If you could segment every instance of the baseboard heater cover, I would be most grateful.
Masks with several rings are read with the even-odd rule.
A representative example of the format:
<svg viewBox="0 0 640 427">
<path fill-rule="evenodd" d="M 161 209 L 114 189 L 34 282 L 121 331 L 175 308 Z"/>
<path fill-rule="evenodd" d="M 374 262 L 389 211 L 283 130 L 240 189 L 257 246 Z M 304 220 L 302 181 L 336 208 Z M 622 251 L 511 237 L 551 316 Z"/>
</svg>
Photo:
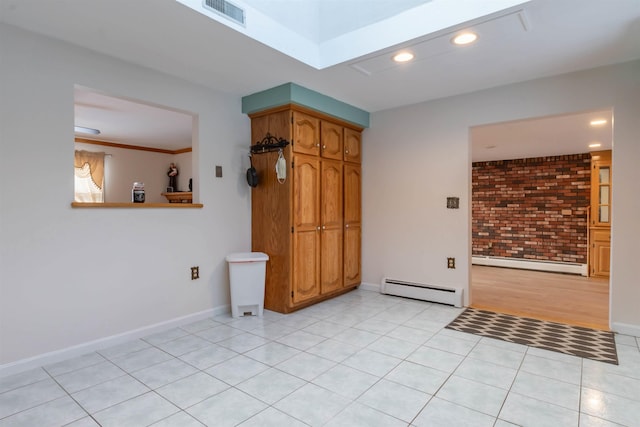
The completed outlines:
<svg viewBox="0 0 640 427">
<path fill-rule="evenodd" d="M 537 260 L 533 260 L 517 258 L 498 257 L 488 256 L 472 256 L 472 265 L 491 266 L 509 268 L 532 270 L 572 274 L 588 276 L 588 265 L 584 264 L 564 262 Z"/>
<path fill-rule="evenodd" d="M 429 285 L 387 278 L 383 278 L 380 290 L 382 294 L 392 295 L 433 302 L 451 305 L 458 307 L 463 307 L 463 289 L 458 287 L 453 287 Z"/>
</svg>

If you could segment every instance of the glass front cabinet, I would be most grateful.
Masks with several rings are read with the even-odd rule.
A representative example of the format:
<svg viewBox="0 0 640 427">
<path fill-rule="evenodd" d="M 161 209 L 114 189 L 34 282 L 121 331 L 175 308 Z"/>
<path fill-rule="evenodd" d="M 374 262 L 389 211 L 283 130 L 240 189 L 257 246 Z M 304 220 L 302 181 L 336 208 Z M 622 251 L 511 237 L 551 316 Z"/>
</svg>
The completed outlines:
<svg viewBox="0 0 640 427">
<path fill-rule="evenodd" d="M 590 252 L 589 261 L 590 265 L 589 268 L 590 276 L 608 277 L 610 270 L 610 248 L 611 204 L 612 185 L 611 172 L 611 149 L 606 151 L 591 152 L 591 203 L 589 227 L 589 248 Z"/>
</svg>

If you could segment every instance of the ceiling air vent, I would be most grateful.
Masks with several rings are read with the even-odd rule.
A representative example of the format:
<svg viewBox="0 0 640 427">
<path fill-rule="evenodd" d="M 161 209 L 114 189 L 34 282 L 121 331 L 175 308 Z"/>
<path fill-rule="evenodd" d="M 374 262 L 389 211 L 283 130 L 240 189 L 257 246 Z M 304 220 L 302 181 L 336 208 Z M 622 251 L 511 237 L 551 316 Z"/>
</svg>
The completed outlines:
<svg viewBox="0 0 640 427">
<path fill-rule="evenodd" d="M 207 9 L 219 13 L 228 18 L 236 22 L 245 25 L 245 19 L 244 10 L 237 6 L 225 0 L 203 0 L 203 6 Z"/>
</svg>

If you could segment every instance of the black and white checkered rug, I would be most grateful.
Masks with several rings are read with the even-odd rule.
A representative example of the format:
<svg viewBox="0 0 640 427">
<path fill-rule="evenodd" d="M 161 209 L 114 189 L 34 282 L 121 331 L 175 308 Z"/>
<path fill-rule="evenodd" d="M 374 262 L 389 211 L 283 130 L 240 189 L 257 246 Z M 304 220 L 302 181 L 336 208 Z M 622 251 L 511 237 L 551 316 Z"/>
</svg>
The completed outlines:
<svg viewBox="0 0 640 427">
<path fill-rule="evenodd" d="M 446 328 L 492 338 L 590 359 L 618 365 L 617 353 L 613 333 L 604 331 L 534 319 L 470 308 L 468 308 L 453 321 Z"/>
</svg>

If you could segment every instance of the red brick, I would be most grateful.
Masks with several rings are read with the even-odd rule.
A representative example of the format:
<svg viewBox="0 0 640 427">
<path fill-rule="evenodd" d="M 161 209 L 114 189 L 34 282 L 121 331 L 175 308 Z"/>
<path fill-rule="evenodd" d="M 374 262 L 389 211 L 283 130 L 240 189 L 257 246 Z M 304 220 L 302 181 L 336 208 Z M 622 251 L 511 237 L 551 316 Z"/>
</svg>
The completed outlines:
<svg viewBox="0 0 640 427">
<path fill-rule="evenodd" d="M 590 155 L 580 154 L 474 163 L 472 173 L 472 207 L 473 255 L 506 257 L 586 263 L 587 245 L 586 217 L 590 193 Z"/>
</svg>

